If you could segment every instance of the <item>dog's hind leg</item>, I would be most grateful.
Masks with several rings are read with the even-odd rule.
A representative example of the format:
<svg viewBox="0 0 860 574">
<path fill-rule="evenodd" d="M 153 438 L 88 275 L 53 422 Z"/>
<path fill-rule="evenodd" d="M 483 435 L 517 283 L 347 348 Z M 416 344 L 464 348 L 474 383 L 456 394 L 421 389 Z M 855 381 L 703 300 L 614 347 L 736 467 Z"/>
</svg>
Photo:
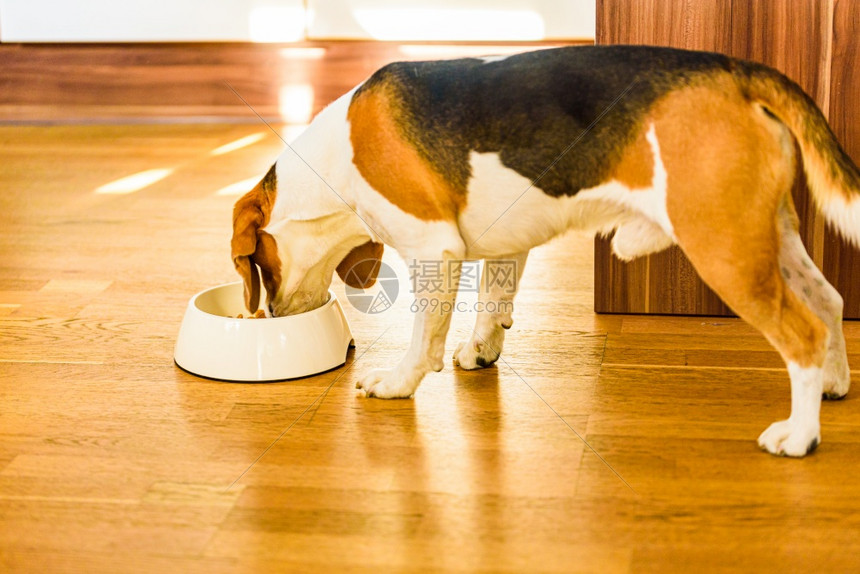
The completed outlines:
<svg viewBox="0 0 860 574">
<path fill-rule="evenodd" d="M 819 413 L 824 383 L 825 358 L 828 351 L 829 334 L 827 326 L 793 290 L 780 270 L 776 232 L 771 225 L 773 250 L 767 249 L 761 233 L 750 230 L 749 248 L 729 240 L 727 244 L 713 243 L 710 248 L 685 248 L 686 253 L 702 277 L 739 316 L 761 331 L 782 356 L 787 365 L 791 381 L 791 413 L 789 419 L 772 424 L 758 439 L 759 446 L 773 454 L 791 456 L 804 456 L 820 443 Z"/>
<path fill-rule="evenodd" d="M 727 84 L 717 82 L 719 89 L 704 85 L 669 95 L 660 105 L 656 124 L 667 175 L 667 210 L 677 242 L 704 281 L 742 318 L 762 332 L 787 364 L 791 386 L 791 411 L 788 419 L 774 423 L 759 436 L 758 445 L 772 454 L 803 457 L 820 443 L 820 410 L 830 338 L 828 326 L 783 276 L 781 262 L 795 249 L 783 239 L 782 207 L 788 200 L 796 173 L 794 143 L 788 129 Z"/>
<path fill-rule="evenodd" d="M 772 454 L 803 457 L 820 443 L 819 415 L 825 375 L 825 364 L 830 336 L 828 326 L 793 289 L 781 267 L 783 247 L 786 253 L 793 253 L 793 247 L 781 244 L 782 232 L 776 206 L 780 200 L 776 200 L 770 210 L 764 202 L 746 213 L 744 225 L 724 225 L 720 228 L 708 229 L 709 224 L 682 223 L 675 228 L 679 231 L 679 244 L 703 279 L 739 316 L 761 331 L 782 356 L 788 368 L 791 382 L 791 413 L 788 419 L 772 424 L 758 439 L 759 446 Z M 713 212 L 705 215 L 712 221 L 718 216 L 733 217 L 731 205 L 716 205 Z"/>
<path fill-rule="evenodd" d="M 526 262 L 528 251 L 513 255 L 485 261 L 481 276 L 476 324 L 471 337 L 459 343 L 453 355 L 454 365 L 469 370 L 490 366 L 497 361 L 502 351 L 506 330 L 512 326 L 513 303 Z"/>
<path fill-rule="evenodd" d="M 850 387 L 850 374 L 842 325 L 843 299 L 836 289 L 828 282 L 809 256 L 798 233 L 798 220 L 793 206 L 787 197 L 780 209 L 781 240 L 779 258 L 782 275 L 795 294 L 811 308 L 827 327 L 830 336 L 824 368 L 823 392 L 825 398 L 836 399 L 844 397 Z"/>
</svg>

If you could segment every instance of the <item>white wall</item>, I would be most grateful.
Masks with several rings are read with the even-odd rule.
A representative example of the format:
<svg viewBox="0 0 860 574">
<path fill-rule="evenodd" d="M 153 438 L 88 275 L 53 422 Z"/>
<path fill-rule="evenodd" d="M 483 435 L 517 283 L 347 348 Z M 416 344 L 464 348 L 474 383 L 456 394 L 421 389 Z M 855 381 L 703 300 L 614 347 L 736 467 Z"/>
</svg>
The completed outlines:
<svg viewBox="0 0 860 574">
<path fill-rule="evenodd" d="M 149 41 L 292 41 L 303 38 L 305 29 L 305 14 L 303 0 L 0 0 L 0 39 L 4 42 L 74 42 Z"/>
<path fill-rule="evenodd" d="M 0 41 L 7 42 L 265 41 L 286 42 L 307 39 L 467 40 L 524 40 L 594 38 L 596 0 L 0 0 Z"/>
<path fill-rule="evenodd" d="M 593 39 L 595 34 L 596 0 L 319 0 L 309 0 L 309 36 L 319 38 L 378 39 L 385 40 L 522 40 Z"/>
</svg>

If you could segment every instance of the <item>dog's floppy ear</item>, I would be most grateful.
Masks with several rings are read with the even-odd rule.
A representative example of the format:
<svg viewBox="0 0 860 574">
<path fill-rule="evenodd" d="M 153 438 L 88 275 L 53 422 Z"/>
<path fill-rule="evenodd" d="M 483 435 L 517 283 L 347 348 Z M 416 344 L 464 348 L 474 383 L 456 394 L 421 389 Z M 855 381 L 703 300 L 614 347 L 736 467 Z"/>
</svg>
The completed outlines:
<svg viewBox="0 0 860 574">
<path fill-rule="evenodd" d="M 357 289 L 366 289 L 375 283 L 381 264 L 384 247 L 382 243 L 369 241 L 352 249 L 337 267 L 337 273 L 346 284 Z"/>
<path fill-rule="evenodd" d="M 281 280 L 281 262 L 275 238 L 270 234 L 264 231 L 259 230 L 257 233 L 257 245 L 252 260 L 260 269 L 262 282 L 267 292 L 268 300 L 270 300 L 276 295 L 280 288 Z"/>
<path fill-rule="evenodd" d="M 263 281 L 270 298 L 279 290 L 281 265 L 275 238 L 261 229 L 268 223 L 276 188 L 275 167 L 273 165 L 262 181 L 252 190 L 239 199 L 235 205 L 233 213 L 233 233 L 231 241 L 231 253 L 235 268 L 243 279 L 246 308 L 252 313 L 258 311 L 260 300 L 260 275 L 257 269 L 259 265 Z"/>
<path fill-rule="evenodd" d="M 260 290 L 260 284 L 259 275 L 253 257 L 257 249 L 257 235 L 262 219 L 262 213 L 251 203 L 240 200 L 235 206 L 233 220 L 233 235 L 231 241 L 232 260 L 237 271 L 243 280 L 244 286 L 245 305 L 252 314 L 259 308 Z"/>
</svg>

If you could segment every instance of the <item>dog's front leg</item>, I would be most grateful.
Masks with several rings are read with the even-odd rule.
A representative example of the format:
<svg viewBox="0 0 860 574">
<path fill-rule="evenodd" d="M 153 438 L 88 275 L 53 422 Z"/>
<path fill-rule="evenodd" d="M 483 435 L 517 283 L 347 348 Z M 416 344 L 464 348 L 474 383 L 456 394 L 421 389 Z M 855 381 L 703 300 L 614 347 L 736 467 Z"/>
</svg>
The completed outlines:
<svg viewBox="0 0 860 574">
<path fill-rule="evenodd" d="M 415 301 L 411 307 L 415 315 L 411 344 L 406 354 L 393 370 L 377 369 L 370 372 L 356 384 L 356 388 L 363 390 L 368 397 L 383 398 L 407 398 L 413 395 L 425 375 L 431 371 L 441 371 L 444 365 L 444 352 L 445 342 L 455 304 L 461 264 L 461 259 L 447 256 L 436 260 L 414 259 L 409 262 Z"/>
<path fill-rule="evenodd" d="M 496 362 L 501 354 L 506 330 L 512 326 L 513 303 L 526 262 L 528 251 L 494 260 L 485 260 L 481 276 L 476 324 L 471 337 L 459 343 L 453 355 L 454 365 L 468 370 L 487 367 Z"/>
</svg>

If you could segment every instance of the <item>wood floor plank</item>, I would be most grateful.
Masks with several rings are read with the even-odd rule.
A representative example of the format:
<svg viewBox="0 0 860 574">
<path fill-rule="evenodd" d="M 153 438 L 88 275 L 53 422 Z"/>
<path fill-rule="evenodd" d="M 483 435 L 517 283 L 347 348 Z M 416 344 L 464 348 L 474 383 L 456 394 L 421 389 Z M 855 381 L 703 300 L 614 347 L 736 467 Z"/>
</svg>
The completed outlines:
<svg viewBox="0 0 860 574">
<path fill-rule="evenodd" d="M 125 551 L 84 552 L 78 549 L 67 552 L 60 551 L 3 549 L 0 553 L 0 563 L 6 572 L 48 572 L 62 574 L 78 574 L 82 572 L 121 572 L 129 574 L 147 574 L 174 571 L 192 574 L 228 574 L 243 570 L 236 565 L 236 560 L 193 557 L 159 556 L 144 552 Z M 248 569 L 257 572 L 275 572 L 280 565 L 261 561 L 255 561 L 254 567 Z"/>
</svg>

